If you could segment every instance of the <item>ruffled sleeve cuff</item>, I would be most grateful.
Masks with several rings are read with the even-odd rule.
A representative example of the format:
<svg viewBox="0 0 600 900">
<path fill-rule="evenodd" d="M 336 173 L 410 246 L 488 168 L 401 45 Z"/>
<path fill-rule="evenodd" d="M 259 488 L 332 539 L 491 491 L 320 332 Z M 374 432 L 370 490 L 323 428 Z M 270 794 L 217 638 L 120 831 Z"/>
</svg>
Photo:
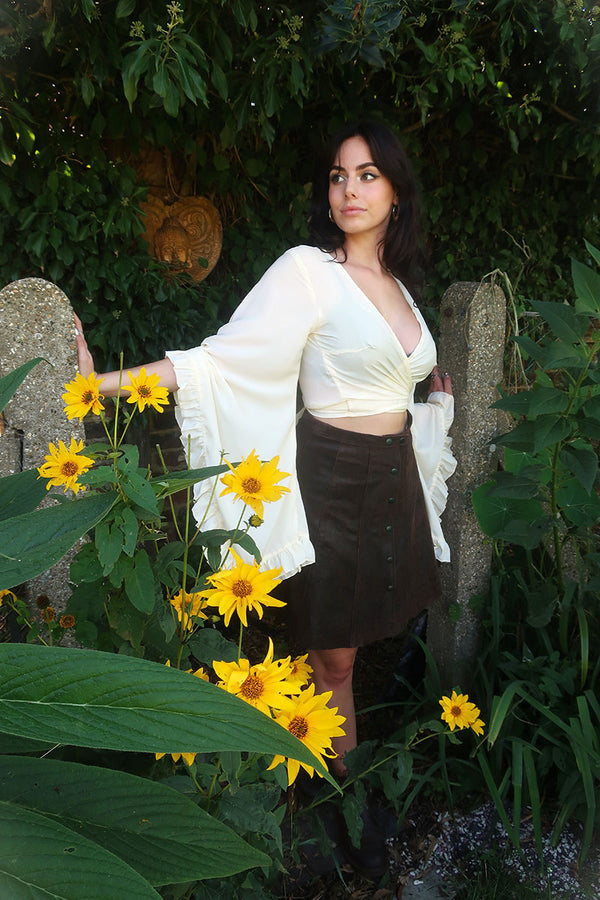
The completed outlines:
<svg viewBox="0 0 600 900">
<path fill-rule="evenodd" d="M 284 415 L 280 412 L 270 428 L 265 425 L 264 414 L 260 419 L 261 399 L 256 409 L 256 416 L 249 415 L 242 428 L 238 427 L 241 412 L 235 395 L 205 352 L 200 348 L 188 351 L 168 351 L 166 355 L 174 365 L 178 387 L 175 412 L 186 457 L 191 468 L 219 465 L 221 447 L 227 449 L 230 462 L 243 457 L 254 447 L 264 460 L 276 454 L 272 452 L 261 452 L 261 441 L 283 423 Z M 280 469 L 292 473 L 286 484 L 291 490 L 276 503 L 265 505 L 264 520 L 256 539 L 262 554 L 261 569 L 282 568 L 282 579 L 292 576 L 303 566 L 314 562 L 314 550 L 310 540 L 294 466 L 295 452 L 295 433 L 293 416 L 288 431 L 274 440 L 280 455 Z M 214 479 L 208 479 L 194 485 L 194 516 L 204 529 L 219 528 L 236 529 L 240 508 L 230 497 L 220 498 L 220 488 L 214 491 Z M 244 558 L 250 558 L 242 549 L 237 548 Z"/>
<path fill-rule="evenodd" d="M 457 462 L 451 451 L 452 440 L 448 433 L 454 417 L 454 398 L 445 392 L 431 392 L 426 403 L 416 403 L 411 410 L 413 421 L 411 429 L 415 456 L 431 513 L 432 534 L 437 558 L 443 561 L 449 559 L 449 550 L 441 532 L 439 518 L 446 507 L 448 496 L 447 481 L 456 469 Z"/>
</svg>

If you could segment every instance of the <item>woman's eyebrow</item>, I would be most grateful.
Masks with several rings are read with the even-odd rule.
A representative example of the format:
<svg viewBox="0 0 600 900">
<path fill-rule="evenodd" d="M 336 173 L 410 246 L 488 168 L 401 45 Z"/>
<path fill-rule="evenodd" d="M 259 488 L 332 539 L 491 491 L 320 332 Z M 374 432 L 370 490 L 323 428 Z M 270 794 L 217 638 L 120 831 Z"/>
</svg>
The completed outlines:
<svg viewBox="0 0 600 900">
<path fill-rule="evenodd" d="M 371 167 L 378 168 L 375 163 L 371 162 L 366 162 L 356 166 L 356 170 L 360 170 Z M 338 165 L 339 164 L 335 164 L 331 166 L 330 171 L 346 171 L 344 166 Z"/>
</svg>

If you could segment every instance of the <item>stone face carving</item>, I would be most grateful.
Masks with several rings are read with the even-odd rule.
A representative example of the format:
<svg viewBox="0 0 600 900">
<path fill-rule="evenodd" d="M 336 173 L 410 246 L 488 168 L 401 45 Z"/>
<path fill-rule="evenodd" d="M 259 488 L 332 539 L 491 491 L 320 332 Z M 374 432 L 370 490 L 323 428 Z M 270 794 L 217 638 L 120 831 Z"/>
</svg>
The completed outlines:
<svg viewBox="0 0 600 900">
<path fill-rule="evenodd" d="M 189 197 L 168 205 L 156 196 L 149 195 L 147 200 L 141 204 L 146 228 L 143 237 L 148 242 L 151 255 L 156 259 L 167 264 L 174 271 L 186 271 L 194 281 L 200 282 L 212 271 L 219 257 L 222 243 L 222 226 L 218 212 L 209 199 L 202 197 Z"/>
<path fill-rule="evenodd" d="M 173 274 L 185 272 L 196 282 L 201 282 L 212 270 L 218 261 L 222 244 L 222 223 L 217 207 L 206 197 L 196 196 L 197 184 L 198 155 L 192 152 L 185 155 L 174 148 L 153 146 L 145 141 L 134 151 L 121 141 L 108 141 L 106 147 L 109 154 L 135 169 L 138 181 L 148 186 L 147 199 L 140 204 L 145 231 L 143 237 L 148 242 L 150 255 L 167 265 Z M 202 138 L 198 137 L 198 147 L 202 148 Z"/>
</svg>

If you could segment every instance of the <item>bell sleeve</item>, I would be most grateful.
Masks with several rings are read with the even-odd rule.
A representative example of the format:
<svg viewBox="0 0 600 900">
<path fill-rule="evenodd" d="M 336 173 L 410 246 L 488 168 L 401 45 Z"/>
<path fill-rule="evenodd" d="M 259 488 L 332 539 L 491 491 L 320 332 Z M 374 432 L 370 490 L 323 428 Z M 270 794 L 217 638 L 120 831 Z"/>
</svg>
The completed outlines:
<svg viewBox="0 0 600 900">
<path fill-rule="evenodd" d="M 451 451 L 452 440 L 448 433 L 454 417 L 454 399 L 452 395 L 442 392 L 431 392 L 426 403 L 414 403 L 410 409 L 413 419 L 411 428 L 414 452 L 424 491 L 431 527 L 435 553 L 438 560 L 446 562 L 450 560 L 450 551 L 442 531 L 440 517 L 446 506 L 448 495 L 448 488 L 446 482 L 455 471 L 457 462 Z"/>
<path fill-rule="evenodd" d="M 264 504 L 264 523 L 252 534 L 262 554 L 263 568 L 282 567 L 282 577 L 289 577 L 314 559 L 295 470 L 296 446 L 295 432 L 297 385 L 302 352 L 311 332 L 318 327 L 320 319 L 315 291 L 302 259 L 291 249 L 277 260 L 241 303 L 228 323 L 198 347 L 187 351 L 169 351 L 165 354 L 173 364 L 177 378 L 176 415 L 189 465 L 193 468 L 219 464 L 223 451 L 230 463 L 237 463 L 254 449 L 263 462 L 279 456 L 278 469 L 291 474 L 278 483 L 291 489 L 276 502 Z M 241 501 L 231 495 L 219 496 L 224 486 L 209 479 L 195 486 L 193 515 L 203 529 L 236 528 L 242 509 Z"/>
</svg>

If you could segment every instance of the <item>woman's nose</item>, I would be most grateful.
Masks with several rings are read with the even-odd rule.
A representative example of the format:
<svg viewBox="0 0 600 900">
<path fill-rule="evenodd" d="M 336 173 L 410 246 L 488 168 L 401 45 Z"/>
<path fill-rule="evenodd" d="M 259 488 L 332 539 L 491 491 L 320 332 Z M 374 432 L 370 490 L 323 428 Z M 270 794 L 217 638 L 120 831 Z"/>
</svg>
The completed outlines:
<svg viewBox="0 0 600 900">
<path fill-rule="evenodd" d="M 356 185 L 352 181 L 348 180 L 346 183 L 346 190 L 345 192 L 347 196 L 351 196 L 356 197 L 357 193 Z"/>
</svg>

